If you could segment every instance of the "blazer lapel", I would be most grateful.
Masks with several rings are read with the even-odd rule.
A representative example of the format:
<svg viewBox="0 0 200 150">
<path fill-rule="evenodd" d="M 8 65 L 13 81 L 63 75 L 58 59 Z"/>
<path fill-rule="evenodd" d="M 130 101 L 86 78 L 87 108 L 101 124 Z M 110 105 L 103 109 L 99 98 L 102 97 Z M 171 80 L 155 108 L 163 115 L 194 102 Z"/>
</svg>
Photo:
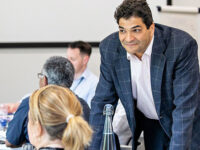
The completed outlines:
<svg viewBox="0 0 200 150">
<path fill-rule="evenodd" d="M 151 57 L 151 82 L 152 92 L 158 116 L 160 115 L 160 111 L 161 97 L 161 88 L 163 73 L 164 68 L 166 60 L 166 59 L 163 53 L 165 49 L 164 41 L 163 41 L 162 37 L 159 33 L 157 29 L 156 28 L 154 36 L 154 40 Z"/>
<path fill-rule="evenodd" d="M 115 69 L 117 77 L 117 78 L 119 85 L 121 93 L 120 96 L 122 103 L 125 104 L 126 107 L 129 107 L 127 108 L 125 108 L 131 116 L 134 114 L 134 110 L 133 109 L 134 107 L 134 103 L 132 93 L 131 79 L 130 66 L 130 62 L 127 58 L 126 50 L 120 45 L 119 52 L 119 56 L 117 60 L 115 62 Z"/>
</svg>

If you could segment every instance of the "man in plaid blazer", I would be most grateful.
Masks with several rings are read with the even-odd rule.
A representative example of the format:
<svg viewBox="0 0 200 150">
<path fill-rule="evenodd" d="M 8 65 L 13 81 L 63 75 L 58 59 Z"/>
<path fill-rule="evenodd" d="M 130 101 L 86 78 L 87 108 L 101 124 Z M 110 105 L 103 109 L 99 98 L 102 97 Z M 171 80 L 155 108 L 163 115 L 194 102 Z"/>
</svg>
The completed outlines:
<svg viewBox="0 0 200 150">
<path fill-rule="evenodd" d="M 119 32 L 114 33 L 107 37 L 101 42 L 100 47 L 101 58 L 100 77 L 96 92 L 91 104 L 90 123 L 95 131 L 91 145 L 89 150 L 98 150 L 100 146 L 102 138 L 104 122 L 103 109 L 104 105 L 109 103 L 116 107 L 119 98 L 125 109 L 133 137 L 133 149 L 137 149 L 137 141 L 142 130 L 144 132 L 145 150 L 200 150 L 200 119 L 199 76 L 199 67 L 197 49 L 198 49 L 196 41 L 188 34 L 183 31 L 173 28 L 158 24 L 154 24 L 152 18 L 151 11 L 145 0 L 125 0 L 117 9 L 115 13 L 115 17 L 119 26 Z"/>
</svg>

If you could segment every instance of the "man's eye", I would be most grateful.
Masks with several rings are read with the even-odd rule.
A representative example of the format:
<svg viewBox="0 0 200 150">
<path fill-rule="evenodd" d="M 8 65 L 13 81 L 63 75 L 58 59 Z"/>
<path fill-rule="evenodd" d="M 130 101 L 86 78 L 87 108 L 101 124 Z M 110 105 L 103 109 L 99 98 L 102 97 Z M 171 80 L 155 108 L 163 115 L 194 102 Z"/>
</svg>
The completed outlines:
<svg viewBox="0 0 200 150">
<path fill-rule="evenodd" d="M 120 28 L 119 32 L 121 33 L 125 33 L 125 30 L 121 30 Z"/>
<path fill-rule="evenodd" d="M 132 31 L 137 33 L 141 31 L 141 29 L 135 29 Z"/>
</svg>

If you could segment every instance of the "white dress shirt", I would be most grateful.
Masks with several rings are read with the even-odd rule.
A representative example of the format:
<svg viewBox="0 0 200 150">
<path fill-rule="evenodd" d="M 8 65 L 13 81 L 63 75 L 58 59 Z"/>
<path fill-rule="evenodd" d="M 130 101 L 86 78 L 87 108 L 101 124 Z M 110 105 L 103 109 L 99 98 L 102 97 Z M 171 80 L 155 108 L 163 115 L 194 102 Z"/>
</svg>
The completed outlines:
<svg viewBox="0 0 200 150">
<path fill-rule="evenodd" d="M 127 145 L 132 144 L 131 141 L 132 137 L 132 133 L 130 128 L 128 122 L 125 110 L 120 100 L 119 99 L 118 104 L 116 108 L 115 113 L 113 117 L 113 121 L 112 123 L 113 127 L 113 131 L 117 134 L 119 139 L 120 145 Z"/>
<path fill-rule="evenodd" d="M 127 53 L 127 59 L 130 60 L 131 73 L 132 91 L 133 96 L 137 101 L 137 107 L 147 118 L 154 119 L 158 120 L 158 116 L 156 110 L 152 94 L 151 82 L 150 71 L 150 67 L 152 48 L 154 38 L 152 38 L 152 40 L 149 45 L 142 57 L 141 60 L 137 57 L 134 55 Z"/>
</svg>

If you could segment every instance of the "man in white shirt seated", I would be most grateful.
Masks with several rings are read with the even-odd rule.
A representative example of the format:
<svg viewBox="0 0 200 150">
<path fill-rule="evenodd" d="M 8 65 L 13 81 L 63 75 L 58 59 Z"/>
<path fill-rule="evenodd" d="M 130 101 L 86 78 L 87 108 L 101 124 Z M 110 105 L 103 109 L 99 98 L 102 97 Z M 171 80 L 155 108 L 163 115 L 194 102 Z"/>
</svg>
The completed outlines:
<svg viewBox="0 0 200 150">
<path fill-rule="evenodd" d="M 68 48 L 67 51 L 67 56 L 68 60 L 70 60 L 73 65 L 75 69 L 75 74 L 73 83 L 70 89 L 76 94 L 87 102 L 90 107 L 91 100 L 93 97 L 95 93 L 96 88 L 98 81 L 98 80 L 97 76 L 92 73 L 87 67 L 92 50 L 91 45 L 85 42 L 81 41 L 74 41 L 76 42 L 71 43 Z"/>
</svg>

